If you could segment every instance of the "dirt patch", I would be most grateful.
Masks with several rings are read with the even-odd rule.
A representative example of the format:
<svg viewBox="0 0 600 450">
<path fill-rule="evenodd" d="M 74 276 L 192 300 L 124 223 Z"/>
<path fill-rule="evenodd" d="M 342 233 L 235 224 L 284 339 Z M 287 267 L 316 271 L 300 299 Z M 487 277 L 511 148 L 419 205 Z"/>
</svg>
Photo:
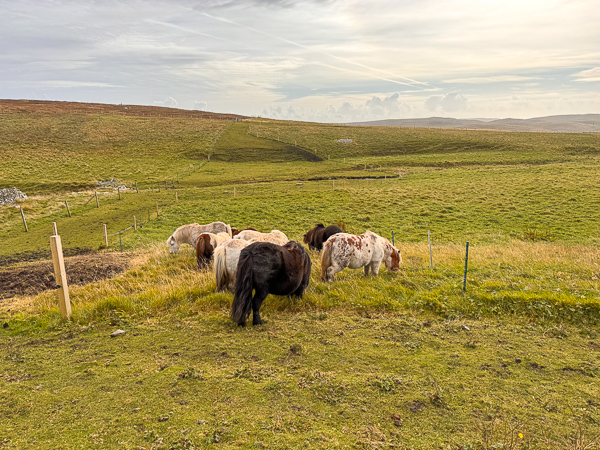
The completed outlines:
<svg viewBox="0 0 600 450">
<path fill-rule="evenodd" d="M 35 295 L 49 289 L 55 289 L 56 285 L 52 261 L 41 261 L 4 269 L 0 269 L 0 301 L 19 295 Z M 120 253 L 96 253 L 69 257 L 65 257 L 65 266 L 69 285 L 83 285 L 113 277 L 126 270 L 131 265 L 131 255 Z"/>
</svg>

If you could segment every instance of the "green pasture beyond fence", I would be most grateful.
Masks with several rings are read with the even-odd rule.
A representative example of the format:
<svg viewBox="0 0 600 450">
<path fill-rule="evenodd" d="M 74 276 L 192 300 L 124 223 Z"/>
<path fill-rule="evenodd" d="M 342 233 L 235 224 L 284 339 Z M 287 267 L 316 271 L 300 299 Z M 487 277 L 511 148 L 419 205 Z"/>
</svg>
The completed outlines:
<svg viewBox="0 0 600 450">
<path fill-rule="evenodd" d="M 119 187 L 78 194 L 66 200 L 57 200 L 63 211 L 46 216 L 29 219 L 25 209 L 14 210 L 13 217 L 9 218 L 11 225 L 6 238 L 26 239 L 30 247 L 41 249 L 48 246 L 48 238 L 51 234 L 51 222 L 58 222 L 59 232 L 70 221 L 87 217 L 98 226 L 92 229 L 91 224 L 84 225 L 93 237 L 93 241 L 88 240 L 80 242 L 75 246 L 87 246 L 93 248 L 101 248 L 104 244 L 102 225 L 107 224 L 108 247 L 123 249 L 122 238 L 125 233 L 134 232 L 134 228 L 143 228 L 160 216 L 162 211 L 175 205 L 179 202 L 191 199 L 195 201 L 206 200 L 216 203 L 222 203 L 238 198 L 273 196 L 312 192 L 317 193 L 366 189 L 384 186 L 388 183 L 400 183 L 401 178 L 384 176 L 378 179 L 374 177 L 282 182 L 262 182 L 198 188 L 181 188 L 176 180 L 164 181 L 160 183 L 148 182 L 140 183 L 133 182 L 123 189 Z M 117 207 L 119 203 L 131 198 L 143 200 L 134 202 L 141 205 L 128 207 L 127 215 Z M 181 225 L 202 220 L 183 216 L 181 221 L 172 221 L 171 225 L 173 229 Z M 374 229 L 373 230 L 393 240 L 393 230 Z M 65 247 L 73 247 L 75 243 L 67 241 Z M 273 230 L 281 226 L 276 223 L 272 223 Z M 93 212 L 98 212 L 95 218 L 89 217 Z M 229 222 L 226 218 L 214 219 Z"/>
</svg>

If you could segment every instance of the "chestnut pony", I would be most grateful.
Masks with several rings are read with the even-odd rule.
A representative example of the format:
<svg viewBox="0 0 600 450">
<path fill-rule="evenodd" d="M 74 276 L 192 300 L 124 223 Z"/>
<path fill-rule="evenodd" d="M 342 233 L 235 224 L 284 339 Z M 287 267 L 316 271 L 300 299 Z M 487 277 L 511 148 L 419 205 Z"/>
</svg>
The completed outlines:
<svg viewBox="0 0 600 450">
<path fill-rule="evenodd" d="M 319 251 L 323 248 L 323 243 L 328 240 L 329 237 L 335 234 L 343 232 L 341 228 L 336 225 L 332 225 L 325 227 L 322 223 L 318 223 L 314 228 L 310 230 L 304 235 L 303 242 L 309 245 L 309 249 L 315 249 Z"/>
</svg>

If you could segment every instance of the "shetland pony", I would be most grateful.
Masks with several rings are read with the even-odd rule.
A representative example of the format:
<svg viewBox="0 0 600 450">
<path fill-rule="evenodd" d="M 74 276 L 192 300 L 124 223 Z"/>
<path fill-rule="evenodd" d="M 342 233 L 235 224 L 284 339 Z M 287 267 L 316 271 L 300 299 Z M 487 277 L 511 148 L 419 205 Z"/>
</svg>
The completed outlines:
<svg viewBox="0 0 600 450">
<path fill-rule="evenodd" d="M 273 230 L 269 233 L 263 233 L 253 230 L 244 230 L 234 237 L 234 239 L 239 239 L 246 240 L 252 242 L 268 242 L 273 243 L 278 245 L 282 245 L 286 244 L 289 240 L 285 234 L 278 230 Z"/>
<path fill-rule="evenodd" d="M 216 293 L 226 289 L 233 293 L 235 289 L 236 273 L 239 259 L 241 251 L 251 243 L 240 239 L 233 239 L 219 245 L 214 251 L 213 255 L 214 263 L 214 269 L 216 281 Z"/>
<path fill-rule="evenodd" d="M 201 233 L 196 242 L 196 256 L 198 268 L 202 268 L 208 265 L 213 256 L 214 250 L 224 242 L 232 239 L 228 233 L 222 232 L 216 234 L 212 233 Z"/>
<path fill-rule="evenodd" d="M 354 235 L 346 233 L 339 233 L 332 236 L 325 242 L 321 262 L 321 281 L 332 281 L 335 274 L 347 267 L 353 269 L 364 267 L 364 275 L 378 275 L 380 264 L 385 261 L 387 271 L 398 271 L 401 260 L 400 252 L 386 239 L 370 231 L 366 231 L 363 235 Z"/>
<path fill-rule="evenodd" d="M 328 238 L 335 234 L 343 232 L 341 228 L 336 225 L 332 225 L 325 227 L 322 223 L 318 223 L 314 228 L 310 230 L 304 235 L 303 242 L 309 245 L 309 249 L 315 249 L 319 251 L 323 248 L 323 243 L 328 240 Z"/>
<path fill-rule="evenodd" d="M 194 247 L 195 247 L 198 236 L 203 233 L 208 232 L 212 233 L 227 232 L 231 237 L 231 227 L 222 222 L 215 222 L 205 225 L 200 225 L 196 223 L 180 226 L 166 241 L 169 247 L 170 253 L 178 253 L 180 245 L 186 243 Z"/>
<path fill-rule="evenodd" d="M 231 319 L 239 325 L 244 326 L 251 310 L 253 314 L 253 326 L 262 324 L 259 312 L 262 303 L 269 293 L 277 295 L 284 295 L 301 297 L 309 283 L 311 268 L 311 260 L 301 244 L 294 241 L 290 241 L 282 246 L 265 242 L 253 242 L 241 251 L 236 277 L 235 291 L 231 309 Z"/>
<path fill-rule="evenodd" d="M 251 227 L 250 227 L 243 229 L 238 229 L 233 227 L 231 228 L 232 232 L 232 237 L 234 237 L 240 233 L 241 232 L 246 230 L 250 230 L 257 231 L 255 228 Z"/>
</svg>

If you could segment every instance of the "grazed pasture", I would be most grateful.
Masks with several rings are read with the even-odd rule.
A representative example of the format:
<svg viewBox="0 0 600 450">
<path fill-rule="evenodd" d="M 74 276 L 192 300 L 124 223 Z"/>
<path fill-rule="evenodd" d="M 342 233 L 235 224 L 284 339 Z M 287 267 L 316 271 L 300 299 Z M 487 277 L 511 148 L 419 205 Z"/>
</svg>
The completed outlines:
<svg viewBox="0 0 600 450">
<path fill-rule="evenodd" d="M 506 133 L 334 126 L 253 119 L 243 122 L 99 115 L 48 115 L 36 121 L 22 113 L 0 115 L 0 155 L 5 163 L 0 183 L 20 188 L 32 197 L 20 204 L 29 219 L 29 233 L 24 233 L 18 208 L 0 207 L 0 275 L 21 266 L 8 261 L 45 253 L 52 222 L 56 222 L 66 247 L 73 253 L 102 252 L 101 223 L 114 232 L 128 227 L 135 214 L 144 226 L 124 234 L 121 242 L 131 261 L 128 270 L 114 278 L 72 287 L 73 319 L 68 323 L 59 316 L 55 291 L 0 300 L 1 329 L 0 412 L 0 446 L 8 448 L 104 447 L 115 448 L 341 448 L 599 448 L 596 381 L 599 375 L 600 273 L 599 137 L 581 134 Z M 261 309 L 265 326 L 237 328 L 227 318 L 232 294 L 215 293 L 212 272 L 196 270 L 191 247 L 169 256 L 164 240 L 182 223 L 222 220 L 234 226 L 281 230 L 297 241 L 315 222 L 338 223 L 354 234 L 369 229 L 394 239 L 404 258 L 400 273 L 366 279 L 357 271 L 343 270 L 330 285 L 318 281 L 319 254 L 312 250 L 313 276 L 303 300 L 269 296 Z M 139 191 L 101 193 L 99 209 L 92 199 L 94 182 L 110 178 L 144 187 Z M 466 295 L 462 291 L 465 241 L 471 242 Z M 112 237 L 108 252 L 120 251 L 118 238 Z M 108 337 L 117 327 L 127 331 L 123 337 Z M 433 270 L 426 237 L 431 231 Z M 177 189 L 157 189 L 159 180 Z M 66 216 L 65 199 L 74 215 Z"/>
</svg>

